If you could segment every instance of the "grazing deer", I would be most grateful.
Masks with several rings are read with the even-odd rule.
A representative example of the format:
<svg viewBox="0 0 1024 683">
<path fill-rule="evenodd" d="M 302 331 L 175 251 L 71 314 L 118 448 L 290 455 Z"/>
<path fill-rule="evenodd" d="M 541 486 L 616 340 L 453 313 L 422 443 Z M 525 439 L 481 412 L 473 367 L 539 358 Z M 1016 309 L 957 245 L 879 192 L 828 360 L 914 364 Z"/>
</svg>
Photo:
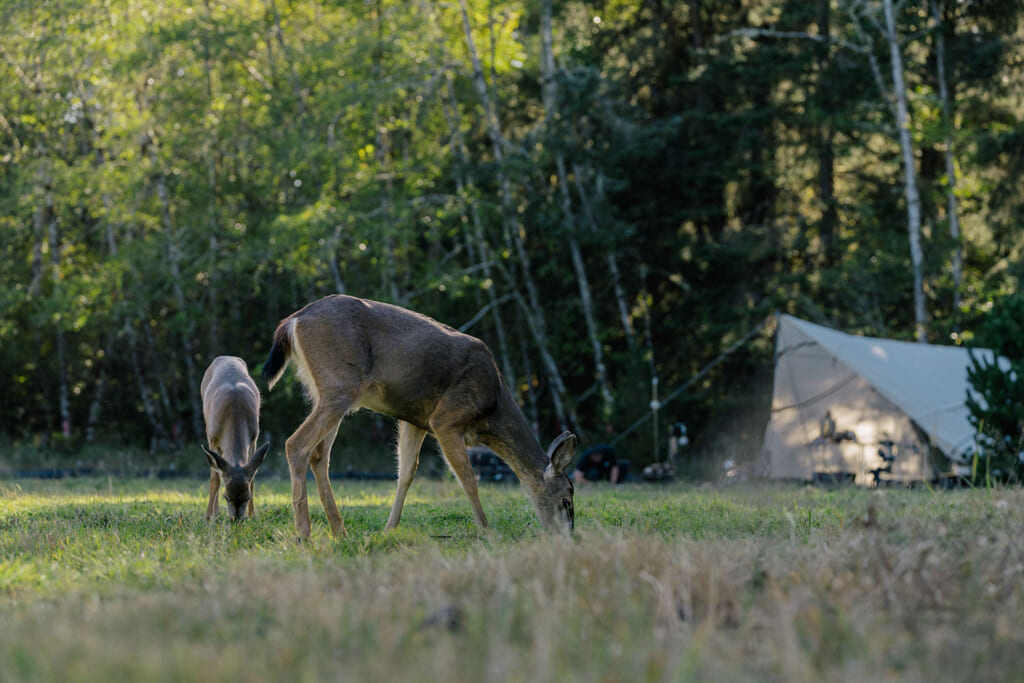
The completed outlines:
<svg viewBox="0 0 1024 683">
<path fill-rule="evenodd" d="M 334 537 L 346 533 L 328 478 L 329 453 L 344 415 L 363 407 L 395 418 L 398 422 L 398 482 L 394 501 L 385 529 L 398 527 L 405 499 L 417 468 L 421 446 L 427 433 L 435 437 L 448 464 L 468 496 L 477 525 L 488 526 L 467 452 L 467 442 L 488 446 L 507 462 L 523 484 L 544 527 L 573 530 L 573 484 L 565 473 L 573 458 L 577 437 L 568 431 L 556 438 L 545 453 L 537 441 L 484 342 L 422 315 L 393 305 L 334 294 L 310 304 L 281 321 L 274 334 L 273 345 L 262 372 L 272 389 L 291 358 L 311 404 L 311 413 L 286 442 L 286 455 L 290 470 L 295 527 L 300 538 L 308 538 L 311 532 L 306 483 L 307 467 L 311 465 L 319 494 Z"/>
<path fill-rule="evenodd" d="M 260 403 L 259 391 L 242 359 L 232 356 L 218 356 L 211 363 L 204 375 L 201 386 L 204 416 L 209 447 L 203 445 L 211 470 L 206 518 L 212 520 L 218 513 L 217 493 L 222 482 L 228 512 L 233 520 L 242 521 L 253 514 L 253 480 L 269 448 L 269 442 L 256 450 Z"/>
</svg>

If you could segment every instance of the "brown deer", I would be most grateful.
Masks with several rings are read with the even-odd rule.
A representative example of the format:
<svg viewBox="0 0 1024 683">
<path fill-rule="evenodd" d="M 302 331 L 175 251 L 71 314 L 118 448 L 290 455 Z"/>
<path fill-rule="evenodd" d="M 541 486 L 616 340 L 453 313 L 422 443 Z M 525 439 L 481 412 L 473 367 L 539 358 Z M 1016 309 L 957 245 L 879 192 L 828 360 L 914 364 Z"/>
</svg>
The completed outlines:
<svg viewBox="0 0 1024 683">
<path fill-rule="evenodd" d="M 398 306 L 336 294 L 315 301 L 280 322 L 262 374 L 272 389 L 291 358 L 311 404 L 311 413 L 286 442 L 286 455 L 290 470 L 295 528 L 300 538 L 308 538 L 311 532 L 306 483 L 306 470 L 311 464 L 321 501 L 334 536 L 346 533 L 328 478 L 329 453 L 344 415 L 363 407 L 395 418 L 398 422 L 398 479 L 395 497 L 385 529 L 398 527 L 405 499 L 417 468 L 421 446 L 427 433 L 435 437 L 448 464 L 468 496 L 476 523 L 483 529 L 488 526 L 467 452 L 467 443 L 487 445 L 509 464 L 526 490 L 544 527 L 573 530 L 573 484 L 565 473 L 573 458 L 576 436 L 564 431 L 544 453 L 500 373 L 490 351 L 481 340 L 457 331 L 430 318 Z"/>
<path fill-rule="evenodd" d="M 256 450 L 258 431 L 260 400 L 258 388 L 250 376 L 245 362 L 240 358 L 232 356 L 218 356 L 211 363 L 204 375 L 201 386 L 201 393 L 209 447 L 203 445 L 211 470 L 206 518 L 211 521 L 218 513 L 217 489 L 223 484 L 227 510 L 232 520 L 241 521 L 253 515 L 253 502 L 254 478 L 269 448 L 269 442 Z"/>
</svg>

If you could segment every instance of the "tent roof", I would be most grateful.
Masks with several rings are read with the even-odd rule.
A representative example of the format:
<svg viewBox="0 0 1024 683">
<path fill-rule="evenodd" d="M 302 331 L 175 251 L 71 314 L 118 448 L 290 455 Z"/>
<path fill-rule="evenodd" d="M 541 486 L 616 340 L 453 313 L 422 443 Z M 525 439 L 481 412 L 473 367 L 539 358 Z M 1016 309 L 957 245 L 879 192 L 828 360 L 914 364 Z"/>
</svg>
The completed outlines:
<svg viewBox="0 0 1024 683">
<path fill-rule="evenodd" d="M 779 325 L 790 324 L 812 339 L 852 370 L 868 380 L 880 394 L 907 413 L 917 426 L 924 431 L 937 447 L 948 456 L 960 459 L 973 444 L 975 431 L 969 422 L 966 399 L 970 386 L 967 375 L 970 359 L 968 348 L 935 345 L 850 335 L 783 314 Z M 992 351 L 985 349 L 971 349 L 977 356 L 992 359 Z M 777 353 L 784 354 L 788 349 L 780 348 Z"/>
</svg>

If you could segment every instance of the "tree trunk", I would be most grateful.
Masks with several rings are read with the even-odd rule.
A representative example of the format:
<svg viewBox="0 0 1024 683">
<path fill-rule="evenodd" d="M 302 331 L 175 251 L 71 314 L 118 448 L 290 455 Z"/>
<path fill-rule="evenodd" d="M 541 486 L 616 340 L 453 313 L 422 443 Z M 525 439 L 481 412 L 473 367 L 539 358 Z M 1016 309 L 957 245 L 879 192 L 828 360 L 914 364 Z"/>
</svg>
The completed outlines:
<svg viewBox="0 0 1024 683">
<path fill-rule="evenodd" d="M 128 340 L 129 355 L 133 370 L 133 375 L 143 409 L 152 430 L 151 444 L 157 441 L 167 442 L 168 438 L 167 431 L 160 417 L 158 409 L 154 404 L 151 393 L 145 381 L 145 371 L 139 357 L 139 352 L 136 333 L 129 320 L 126 320 L 123 332 Z"/>
<path fill-rule="evenodd" d="M 161 206 L 161 215 L 168 245 L 167 252 L 170 284 L 181 320 L 181 339 L 188 389 L 193 437 L 200 440 L 204 435 L 202 412 L 199 400 L 199 385 L 192 341 L 193 328 L 189 310 L 181 283 L 180 261 L 181 257 L 174 221 L 171 213 L 170 200 L 165 177 L 161 169 L 154 144 L 149 146 L 150 158 L 156 172 L 156 187 Z M 177 439 L 181 434 L 173 434 Z"/>
<path fill-rule="evenodd" d="M 465 37 L 472 65 L 472 80 L 484 111 L 484 116 L 496 164 L 501 200 L 503 221 L 507 223 L 505 231 L 518 258 L 529 303 L 524 300 L 515 279 L 508 269 L 502 269 L 508 280 L 539 351 L 547 373 L 553 386 L 552 400 L 558 421 L 565 425 L 567 416 L 573 427 L 580 432 L 574 409 L 568 406 L 567 392 L 558 367 L 548 349 L 544 315 L 532 276 L 532 268 L 523 240 L 525 231 L 516 214 L 509 180 L 502 167 L 504 138 L 490 96 L 474 41 L 465 0 L 459 0 Z"/>
<path fill-rule="evenodd" d="M 207 294 L 207 310 L 211 313 L 206 317 L 209 337 L 209 355 L 212 359 L 220 350 L 219 307 L 217 269 L 219 244 L 217 237 L 218 227 L 217 208 L 218 186 L 216 151 L 217 145 L 217 133 L 216 128 L 204 125 L 204 154 L 207 164 L 207 182 L 209 193 L 207 212 L 209 250 L 208 261 L 209 284 Z M 213 104 L 213 80 L 209 44 L 209 35 L 204 31 L 204 71 L 206 79 L 206 95 L 208 103 Z M 208 20 L 213 23 L 209 0 L 205 4 Z"/>
<path fill-rule="evenodd" d="M 62 436 L 68 438 L 71 434 L 71 420 L 67 372 L 66 341 L 64 333 L 64 315 L 57 315 L 55 321 L 57 364 L 56 372 L 58 387 L 58 404 Z M 45 190 L 44 205 L 41 210 L 45 213 L 43 220 L 46 224 L 50 248 L 50 256 L 55 297 L 59 302 L 61 276 L 60 272 L 61 248 L 54 206 L 53 188 L 48 182 L 44 184 Z"/>
<path fill-rule="evenodd" d="M 98 372 L 92 401 L 89 410 L 87 420 L 85 441 L 92 444 L 95 439 L 97 426 L 100 424 L 104 397 L 108 380 L 107 363 L 114 349 L 114 335 L 112 331 L 107 331 L 106 338 L 101 354 L 98 354 L 94 362 L 94 367 Z"/>
<path fill-rule="evenodd" d="M 45 202 L 36 208 L 33 219 L 34 232 L 32 266 L 32 277 L 27 290 L 27 298 L 31 299 L 39 295 L 43 276 L 43 244 L 46 239 L 45 228 L 46 222 Z"/>
<path fill-rule="evenodd" d="M 644 329 L 647 345 L 649 369 L 651 380 L 651 397 L 650 406 L 652 417 L 652 428 L 653 462 L 660 462 L 659 411 L 659 400 L 658 389 L 660 381 L 657 372 L 651 322 L 650 305 L 652 297 L 647 288 L 647 276 L 648 270 L 646 264 L 641 264 L 641 281 L 643 289 L 641 293 L 641 298 L 643 309 L 643 315 Z"/>
<path fill-rule="evenodd" d="M 526 338 L 522 335 L 518 335 L 519 345 L 522 366 L 527 387 L 525 394 L 526 398 L 526 404 L 525 411 L 530 420 L 533 429 L 535 433 L 540 434 L 540 416 L 538 402 L 538 394 L 536 384 L 536 378 L 533 370 L 528 351 Z"/>
<path fill-rule="evenodd" d="M 961 301 L 962 261 L 962 242 L 958 211 L 958 201 L 956 195 L 956 169 L 953 136 L 955 123 L 952 114 L 952 98 L 949 91 L 945 67 L 945 40 L 944 31 L 945 23 L 938 3 L 932 2 L 931 4 L 937 26 L 935 31 L 937 76 L 944 131 L 944 157 L 947 180 L 946 185 L 947 212 L 951 239 L 954 244 L 951 262 L 952 288 L 952 311 L 954 323 L 954 332 L 958 332 Z"/>
<path fill-rule="evenodd" d="M 921 202 L 916 180 L 914 147 L 911 136 L 902 58 L 896 27 L 892 0 L 883 0 L 885 20 L 885 35 L 889 48 L 897 124 L 904 168 L 905 193 L 907 205 L 908 228 L 914 287 L 915 340 L 923 343 L 927 341 L 927 314 L 923 278 L 923 254 L 921 244 Z"/>
<path fill-rule="evenodd" d="M 820 232 L 822 241 L 823 265 L 827 268 L 834 266 L 838 261 L 838 220 L 834 187 L 834 130 L 828 113 L 823 113 L 824 120 L 818 124 L 818 197 L 822 207 L 822 215 Z M 829 56 L 831 39 L 830 30 L 831 0 L 819 0 L 817 20 L 818 32 L 824 42 L 819 47 L 817 64 L 818 68 L 817 89 L 818 111 L 829 112 L 833 111 L 831 102 L 834 85 L 830 73 L 831 61 Z"/>
<path fill-rule="evenodd" d="M 397 284 L 396 245 L 394 235 L 395 225 L 392 173 L 389 167 L 389 141 L 385 118 L 382 113 L 381 102 L 378 98 L 375 108 L 375 157 L 379 165 L 378 179 L 381 183 L 380 198 L 380 207 L 383 225 L 381 240 L 383 251 L 382 286 L 393 304 L 403 305 L 404 301 Z M 373 54 L 372 74 L 379 90 L 383 88 L 384 71 L 380 56 L 384 53 L 384 38 L 381 0 L 377 0 L 374 5 L 377 36 L 377 48 Z"/>
<path fill-rule="evenodd" d="M 143 324 L 141 328 L 143 341 L 145 345 L 143 352 L 149 354 L 144 356 L 146 370 L 156 387 L 156 396 L 164 424 L 170 427 L 168 433 L 174 446 L 179 446 L 182 435 L 179 419 L 180 411 L 179 406 L 180 402 L 173 397 L 166 383 L 164 365 L 160 362 L 163 358 L 154 338 L 151 326 Z"/>
<path fill-rule="evenodd" d="M 338 253 L 341 241 L 341 223 L 337 223 L 332 238 L 328 241 L 327 250 L 328 262 L 334 285 L 335 292 L 339 294 L 346 294 L 346 288 L 338 263 Z"/>
<path fill-rule="evenodd" d="M 86 430 L 86 443 L 93 443 L 96 435 L 96 430 L 101 420 L 104 399 L 108 378 L 107 366 L 115 349 L 116 336 L 112 325 L 113 319 L 107 331 L 103 348 L 94 361 L 94 367 L 97 371 L 97 378 L 93 397 L 88 414 Z M 108 219 L 104 220 L 108 254 L 108 259 L 112 262 L 117 258 L 118 252 L 117 240 L 112 222 Z M 113 203 L 109 196 L 104 194 L 102 200 L 109 212 Z M 116 294 L 120 299 L 122 295 L 120 288 Z"/>
<path fill-rule="evenodd" d="M 475 184 L 467 169 L 462 171 L 454 170 L 457 193 L 464 198 L 468 206 L 468 217 L 472 232 L 467 238 L 467 244 L 476 246 L 479 252 L 478 260 L 487 281 L 493 282 L 491 263 L 493 257 L 491 248 L 485 236 L 476 201 L 473 195 Z M 452 78 L 445 77 L 447 99 L 442 98 L 442 110 L 449 129 L 452 150 L 457 162 L 456 168 L 469 169 L 469 152 L 461 133 L 458 117 L 458 104 Z M 516 380 L 509 352 L 502 315 L 498 307 L 498 297 L 494 285 L 486 287 L 486 293 L 493 313 L 492 318 L 497 339 L 500 361 L 507 383 L 514 388 Z"/>
<path fill-rule="evenodd" d="M 380 168 L 379 178 L 381 182 L 380 202 L 384 225 L 382 238 L 384 268 L 382 268 L 382 285 L 393 303 L 402 305 L 404 301 L 398 287 L 398 276 L 396 260 L 396 242 L 393 232 L 396 228 L 396 220 L 394 214 L 394 208 L 392 176 L 388 166 L 387 149 L 387 134 L 382 124 L 377 126 L 376 149 L 377 160 Z"/>
<path fill-rule="evenodd" d="M 305 91 L 302 87 L 300 79 L 295 67 L 295 60 L 291 59 L 288 54 L 288 49 L 281 26 L 280 15 L 276 7 L 274 0 L 268 0 L 268 8 L 273 21 L 274 35 L 285 58 L 289 68 L 289 74 L 293 95 L 299 104 L 300 113 L 305 114 L 308 108 L 306 95 Z"/>
<path fill-rule="evenodd" d="M 636 346 L 629 310 L 622 285 L 615 248 L 608 248 L 605 255 L 606 262 L 612 282 L 613 290 L 621 323 L 628 348 L 632 351 Z M 592 201 L 585 189 L 583 179 L 585 175 L 590 176 L 578 165 L 574 165 L 574 181 L 583 214 L 591 230 L 595 235 L 600 232 L 592 205 Z M 600 197 L 600 180 L 598 183 Z"/>
<path fill-rule="evenodd" d="M 573 211 L 564 155 L 559 149 L 555 154 L 557 174 L 568 244 L 579 291 L 582 310 L 593 355 L 596 379 L 602 398 L 602 414 L 606 421 L 610 419 L 614 409 L 614 399 L 608 384 L 607 373 L 593 307 L 591 291 L 584 261 L 576 233 L 576 222 Z M 541 15 L 541 86 L 546 120 L 549 126 L 557 117 L 557 85 L 553 49 L 551 0 L 543 0 Z"/>
</svg>

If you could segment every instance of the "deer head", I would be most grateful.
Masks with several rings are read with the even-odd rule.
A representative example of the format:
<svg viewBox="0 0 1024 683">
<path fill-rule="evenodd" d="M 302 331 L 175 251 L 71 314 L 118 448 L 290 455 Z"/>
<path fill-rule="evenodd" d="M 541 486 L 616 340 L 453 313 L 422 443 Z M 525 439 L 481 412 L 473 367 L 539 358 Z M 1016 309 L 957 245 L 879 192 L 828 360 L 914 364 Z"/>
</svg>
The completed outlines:
<svg viewBox="0 0 1024 683">
<path fill-rule="evenodd" d="M 253 494 L 253 484 L 256 473 L 269 449 L 268 442 L 255 451 L 252 457 L 243 465 L 231 465 L 220 455 L 204 445 L 202 447 L 207 457 L 212 471 L 216 473 L 224 490 L 224 497 L 229 517 L 236 521 L 244 521 L 248 516 L 248 510 Z"/>
<path fill-rule="evenodd" d="M 538 491 L 532 495 L 537 513 L 543 525 L 549 529 L 563 529 L 571 532 L 574 528 L 574 511 L 573 504 L 574 488 L 571 477 L 565 474 L 573 461 L 577 439 L 573 433 L 565 431 L 552 442 L 546 452 L 550 463 L 543 469 L 542 482 Z"/>
</svg>

